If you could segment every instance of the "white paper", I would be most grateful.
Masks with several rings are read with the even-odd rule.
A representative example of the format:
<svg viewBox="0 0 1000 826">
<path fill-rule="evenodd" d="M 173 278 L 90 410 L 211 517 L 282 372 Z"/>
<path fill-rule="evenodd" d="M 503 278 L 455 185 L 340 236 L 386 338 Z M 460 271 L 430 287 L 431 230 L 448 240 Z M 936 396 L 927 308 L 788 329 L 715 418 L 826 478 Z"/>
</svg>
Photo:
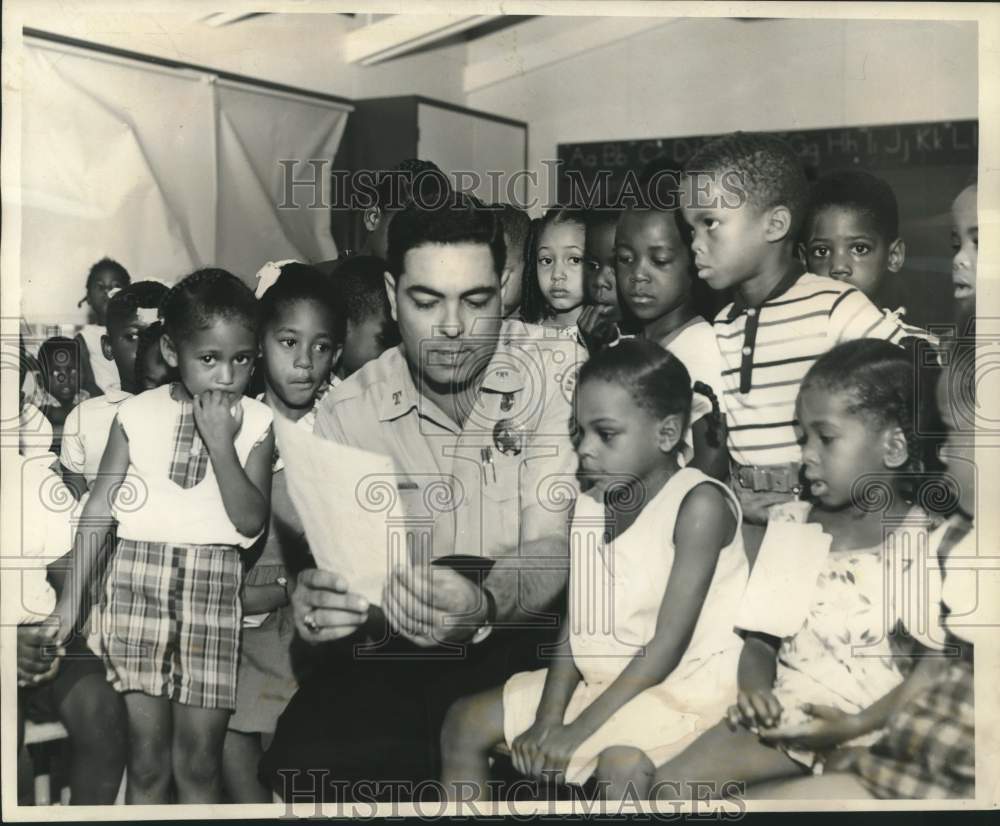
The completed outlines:
<svg viewBox="0 0 1000 826">
<path fill-rule="evenodd" d="M 290 495 L 305 528 L 309 546 L 319 568 L 336 572 L 345 579 L 351 592 L 363 596 L 373 605 L 380 604 L 389 566 L 389 537 L 386 518 L 389 509 L 365 508 L 359 498 L 359 487 L 367 481 L 393 482 L 395 469 L 391 458 L 320 438 L 276 413 L 274 427 L 278 449 L 283 461 Z"/>
<path fill-rule="evenodd" d="M 761 632 L 781 638 L 791 636 L 801 628 L 811 604 L 819 575 L 824 569 L 832 539 L 818 524 L 805 524 L 783 521 L 770 521 L 755 562 L 738 614 L 736 626 L 744 630 Z"/>
</svg>

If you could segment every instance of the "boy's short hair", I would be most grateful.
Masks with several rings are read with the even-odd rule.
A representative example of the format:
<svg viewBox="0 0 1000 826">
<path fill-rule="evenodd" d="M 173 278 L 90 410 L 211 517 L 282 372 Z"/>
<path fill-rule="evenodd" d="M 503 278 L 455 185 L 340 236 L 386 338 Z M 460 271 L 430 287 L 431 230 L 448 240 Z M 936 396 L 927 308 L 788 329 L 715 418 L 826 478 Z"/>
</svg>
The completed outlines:
<svg viewBox="0 0 1000 826">
<path fill-rule="evenodd" d="M 768 134 L 736 132 L 710 141 L 698 150 L 684 166 L 685 175 L 709 174 L 714 176 L 721 173 L 734 172 L 739 176 L 740 184 L 749 202 L 761 209 L 768 209 L 781 205 L 790 210 L 792 221 L 789 238 L 797 238 L 802 222 L 808 197 L 808 184 L 803 166 L 793 149 L 787 142 Z"/>
<path fill-rule="evenodd" d="M 897 199 L 890 185 L 882 179 L 866 171 L 849 169 L 832 172 L 819 178 L 812 188 L 803 228 L 803 234 L 818 212 L 827 207 L 840 207 L 850 209 L 864 214 L 872 219 L 879 234 L 890 243 L 899 237 L 899 220 Z"/>
<path fill-rule="evenodd" d="M 492 256 L 495 273 L 499 279 L 506 262 L 506 249 L 502 222 L 493 210 L 478 207 L 466 196 L 455 192 L 455 204 L 435 209 L 424 209 L 413 203 L 394 217 L 388 231 L 388 270 L 398 279 L 403 274 L 405 254 L 412 249 L 428 244 L 482 243 L 488 246 Z"/>
<path fill-rule="evenodd" d="M 403 160 L 392 169 L 379 171 L 375 177 L 375 187 L 376 206 L 383 210 L 395 210 L 404 209 L 415 202 L 427 209 L 445 205 L 452 193 L 452 188 L 445 173 L 433 162 L 414 158 Z"/>
<path fill-rule="evenodd" d="M 390 309 L 385 287 L 384 274 L 388 267 L 387 263 L 377 256 L 365 255 L 357 255 L 345 259 L 337 268 L 332 276 L 346 319 L 356 325 L 372 318 L 391 319 Z"/>
<path fill-rule="evenodd" d="M 130 322 L 136 315 L 139 308 L 158 310 L 161 302 L 169 291 L 167 287 L 159 282 L 147 280 L 132 283 L 116 292 L 108 301 L 105 320 L 105 325 L 108 333 L 112 334 Z"/>
<path fill-rule="evenodd" d="M 492 208 L 496 211 L 501 221 L 508 252 L 519 250 L 522 255 L 522 260 L 526 261 L 529 254 L 529 244 L 531 233 L 531 221 L 526 211 L 510 204 L 495 204 Z"/>
</svg>

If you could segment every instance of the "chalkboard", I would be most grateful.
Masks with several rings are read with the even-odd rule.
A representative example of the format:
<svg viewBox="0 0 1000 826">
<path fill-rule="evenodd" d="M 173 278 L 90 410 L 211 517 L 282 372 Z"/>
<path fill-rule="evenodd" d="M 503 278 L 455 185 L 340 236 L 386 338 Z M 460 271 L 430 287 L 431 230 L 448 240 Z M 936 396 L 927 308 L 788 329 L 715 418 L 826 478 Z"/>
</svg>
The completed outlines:
<svg viewBox="0 0 1000 826">
<path fill-rule="evenodd" d="M 916 289 L 907 291 L 917 296 L 908 310 L 909 319 L 918 323 L 946 323 L 951 317 L 951 294 L 950 204 L 978 168 L 979 130 L 977 120 L 953 121 L 776 132 L 771 133 L 786 140 L 798 153 L 810 180 L 833 170 L 852 168 L 867 170 L 887 181 L 895 191 L 900 210 L 900 234 L 908 247 L 903 278 Z M 716 135 L 558 144 L 559 169 L 557 190 L 560 204 L 582 204 L 588 190 L 601 199 L 614 199 L 629 173 L 636 176 L 653 159 L 660 158 L 680 168 L 701 145 Z"/>
</svg>

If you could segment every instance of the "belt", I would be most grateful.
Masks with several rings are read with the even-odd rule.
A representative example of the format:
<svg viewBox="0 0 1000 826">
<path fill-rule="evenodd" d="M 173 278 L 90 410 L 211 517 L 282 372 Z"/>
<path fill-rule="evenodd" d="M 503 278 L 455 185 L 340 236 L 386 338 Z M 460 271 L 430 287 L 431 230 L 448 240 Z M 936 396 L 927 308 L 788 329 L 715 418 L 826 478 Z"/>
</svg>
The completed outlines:
<svg viewBox="0 0 1000 826">
<path fill-rule="evenodd" d="M 741 465 L 732 461 L 731 471 L 733 480 L 742 487 L 757 492 L 766 492 L 799 493 L 801 489 L 799 477 L 801 465 L 797 463 L 791 463 L 775 465 L 757 466 Z"/>
</svg>

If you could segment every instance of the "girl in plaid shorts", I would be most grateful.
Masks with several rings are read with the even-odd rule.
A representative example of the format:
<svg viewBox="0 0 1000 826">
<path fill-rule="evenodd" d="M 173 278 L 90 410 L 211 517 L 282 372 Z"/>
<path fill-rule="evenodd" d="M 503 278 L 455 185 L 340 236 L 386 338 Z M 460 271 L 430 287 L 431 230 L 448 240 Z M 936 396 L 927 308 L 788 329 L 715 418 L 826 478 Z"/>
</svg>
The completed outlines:
<svg viewBox="0 0 1000 826">
<path fill-rule="evenodd" d="M 55 611 L 64 633 L 73 626 L 87 581 L 105 539 L 117 519 L 117 540 L 101 604 L 101 651 L 110 683 L 124 696 L 129 724 L 127 803 L 222 802 L 221 754 L 228 718 L 235 707 L 241 608 L 242 553 L 260 537 L 268 519 L 273 448 L 270 408 L 243 395 L 258 348 L 258 306 L 253 294 L 238 278 L 220 269 L 196 271 L 170 290 L 159 309 L 166 329 L 160 345 L 166 362 L 177 371 L 180 380 L 140 394 L 123 403 L 112 426 L 98 476 L 82 517 L 74 555 L 75 573 Z"/>
</svg>

